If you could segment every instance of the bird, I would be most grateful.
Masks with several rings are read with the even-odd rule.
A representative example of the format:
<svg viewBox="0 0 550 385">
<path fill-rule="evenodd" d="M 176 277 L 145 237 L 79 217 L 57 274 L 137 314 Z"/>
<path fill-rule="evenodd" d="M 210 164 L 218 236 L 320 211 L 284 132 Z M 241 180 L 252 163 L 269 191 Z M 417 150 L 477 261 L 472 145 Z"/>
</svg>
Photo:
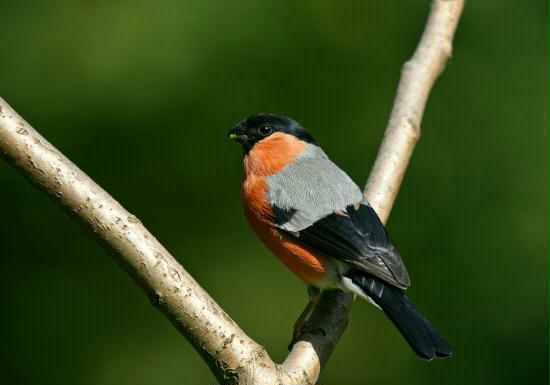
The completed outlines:
<svg viewBox="0 0 550 385">
<path fill-rule="evenodd" d="M 412 304 L 405 292 L 410 285 L 410 278 L 400 254 L 374 209 L 365 198 L 361 190 L 345 172 L 333 163 L 308 131 L 296 121 L 286 116 L 269 113 L 257 113 L 237 123 L 228 133 L 229 138 L 239 143 L 243 150 L 243 176 L 241 192 L 245 217 L 253 230 L 270 251 L 307 286 L 310 302 L 295 325 L 295 339 L 299 334 L 305 320 L 318 301 L 323 290 L 340 290 L 353 293 L 380 308 L 397 328 L 417 355 L 426 360 L 449 357 L 453 354 L 450 345 L 435 328 Z"/>
</svg>

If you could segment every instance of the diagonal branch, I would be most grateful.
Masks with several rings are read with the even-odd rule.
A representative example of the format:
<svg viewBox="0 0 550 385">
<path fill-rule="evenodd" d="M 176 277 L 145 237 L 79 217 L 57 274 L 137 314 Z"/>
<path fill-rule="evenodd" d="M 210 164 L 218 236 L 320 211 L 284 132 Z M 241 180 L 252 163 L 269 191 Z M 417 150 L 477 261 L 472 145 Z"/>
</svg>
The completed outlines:
<svg viewBox="0 0 550 385">
<path fill-rule="evenodd" d="M 275 371 L 275 366 L 263 348 L 247 336 L 223 310 L 200 286 L 142 224 L 136 217 L 126 210 L 113 198 L 21 118 L 4 100 L 0 99 L 0 155 L 13 166 L 36 187 L 45 193 L 73 219 L 89 232 L 129 275 L 144 289 L 154 306 L 158 307 L 174 325 L 191 343 L 208 363 L 216 376 L 224 383 L 233 383 L 232 378 L 239 378 L 250 371 Z"/>
<path fill-rule="evenodd" d="M 72 218 L 91 234 L 117 262 L 146 292 L 154 306 L 158 307 L 203 357 L 222 384 L 310 384 L 315 382 L 323 365 L 329 357 L 345 327 L 352 300 L 351 296 L 335 292 L 327 292 L 309 320 L 313 330 L 321 329 L 325 334 L 306 334 L 294 346 L 283 365 L 276 365 L 261 346 L 246 335 L 238 326 L 137 219 L 37 132 L 0 97 L 0 155 L 35 186 L 46 194 Z M 463 5 L 463 0 L 434 0 L 428 22 L 420 43 L 412 59 L 404 66 L 396 100 L 385 136 L 365 193 L 384 221 L 388 216 L 419 133 L 420 122 L 429 91 L 451 53 L 451 42 Z"/>
</svg>

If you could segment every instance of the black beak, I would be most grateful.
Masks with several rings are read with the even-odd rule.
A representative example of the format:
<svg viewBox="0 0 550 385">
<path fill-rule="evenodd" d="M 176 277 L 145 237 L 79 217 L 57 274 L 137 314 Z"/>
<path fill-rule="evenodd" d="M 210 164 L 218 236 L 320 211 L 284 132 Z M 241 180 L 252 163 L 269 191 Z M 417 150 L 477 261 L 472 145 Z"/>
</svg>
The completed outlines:
<svg viewBox="0 0 550 385">
<path fill-rule="evenodd" d="M 242 145 L 245 146 L 248 144 L 249 140 L 248 136 L 246 134 L 242 134 L 240 133 L 234 128 L 235 129 L 231 129 L 228 133 L 228 137 L 232 140 L 236 141 Z"/>
</svg>

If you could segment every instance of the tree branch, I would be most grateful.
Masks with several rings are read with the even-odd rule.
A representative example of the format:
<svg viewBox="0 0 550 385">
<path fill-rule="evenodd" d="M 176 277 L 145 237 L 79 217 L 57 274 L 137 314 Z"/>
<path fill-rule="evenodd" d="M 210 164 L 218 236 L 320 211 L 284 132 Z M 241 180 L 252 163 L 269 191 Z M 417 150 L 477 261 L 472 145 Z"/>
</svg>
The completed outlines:
<svg viewBox="0 0 550 385">
<path fill-rule="evenodd" d="M 73 219 L 92 235 L 117 262 L 146 292 L 154 306 L 158 307 L 203 357 L 222 384 L 310 384 L 315 382 L 323 365 L 329 357 L 345 327 L 353 297 L 337 292 L 327 292 L 309 319 L 312 329 L 321 329 L 325 334 L 305 334 L 294 346 L 283 365 L 276 365 L 261 346 L 246 335 L 238 326 L 137 219 L 22 119 L 4 100 L 0 99 L 0 149 L 2 157 L 36 187 L 45 193 Z M 420 121 L 430 89 L 450 54 L 452 37 L 463 5 L 463 0 L 434 0 L 428 22 L 420 43 L 412 59 L 404 66 L 396 100 L 385 136 L 365 193 L 385 222 L 398 190 L 419 132 Z"/>
<path fill-rule="evenodd" d="M 420 136 L 420 126 L 427 99 L 434 83 L 443 70 L 452 53 L 452 41 L 463 7 L 463 0 L 433 0 L 430 14 L 420 42 L 413 56 L 403 67 L 397 93 L 381 147 L 365 188 L 365 195 L 376 210 L 382 221 L 386 222 L 399 189 L 410 158 L 415 145 Z"/>
<path fill-rule="evenodd" d="M 384 224 L 387 221 L 415 145 L 420 135 L 420 124 L 428 96 L 435 81 L 442 71 L 452 52 L 452 41 L 463 7 L 463 0 L 433 0 L 427 23 L 419 44 L 412 58 L 404 64 L 396 96 L 384 138 L 364 191 L 365 196 L 375 209 Z M 294 347 L 282 366 L 288 370 L 295 370 L 306 367 L 305 372 L 313 383 L 318 377 L 321 369 L 328 359 L 345 328 L 353 299 L 351 294 L 339 292 L 325 292 L 319 304 L 308 321 L 311 331 L 322 330 L 326 333 L 307 334 Z"/>
<path fill-rule="evenodd" d="M 223 310 L 197 283 L 176 260 L 155 238 L 136 217 L 127 211 L 112 197 L 46 140 L 16 113 L 4 100 L 0 99 L 0 148 L 3 158 L 20 172 L 36 187 L 45 193 L 73 219 L 92 234 L 103 247 L 146 292 L 154 306 L 158 307 L 199 352 L 208 363 L 216 376 L 224 383 L 236 383 L 233 379 L 249 376 L 249 371 L 260 375 L 264 370 L 273 372 L 277 369 L 263 348 L 247 336 Z"/>
</svg>

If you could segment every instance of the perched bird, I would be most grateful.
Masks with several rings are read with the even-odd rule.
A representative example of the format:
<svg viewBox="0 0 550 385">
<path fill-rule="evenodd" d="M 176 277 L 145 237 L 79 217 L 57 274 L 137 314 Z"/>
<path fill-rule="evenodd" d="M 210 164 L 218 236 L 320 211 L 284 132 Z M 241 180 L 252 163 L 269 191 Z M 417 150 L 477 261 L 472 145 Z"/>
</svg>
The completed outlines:
<svg viewBox="0 0 550 385">
<path fill-rule="evenodd" d="M 331 161 L 309 133 L 297 122 L 287 117 L 273 114 L 261 113 L 246 118 L 229 131 L 229 137 L 241 144 L 244 151 L 244 177 L 242 187 L 242 198 L 246 217 L 252 228 L 267 247 L 274 254 L 307 285 L 311 301 L 295 327 L 299 328 L 323 289 L 337 289 L 354 293 L 382 309 L 418 355 L 427 360 L 437 357 L 449 357 L 453 351 L 439 332 L 417 311 L 403 291 L 410 286 L 409 276 L 400 255 L 375 211 L 349 176 Z"/>
</svg>

